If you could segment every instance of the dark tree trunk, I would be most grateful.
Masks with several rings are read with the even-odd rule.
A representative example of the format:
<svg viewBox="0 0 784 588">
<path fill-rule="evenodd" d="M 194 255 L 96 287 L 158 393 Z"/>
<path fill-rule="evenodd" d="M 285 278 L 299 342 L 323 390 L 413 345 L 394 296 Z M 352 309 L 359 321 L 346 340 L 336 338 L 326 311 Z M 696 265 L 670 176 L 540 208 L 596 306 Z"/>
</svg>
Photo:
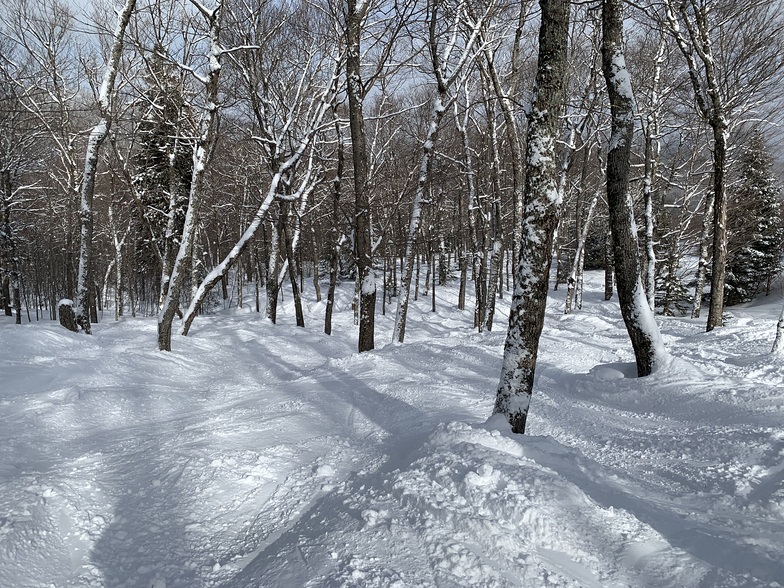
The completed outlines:
<svg viewBox="0 0 784 588">
<path fill-rule="evenodd" d="M 494 412 L 505 415 L 514 433 L 524 433 L 533 386 L 539 341 L 543 327 L 552 254 L 553 235 L 557 225 L 560 202 L 558 196 L 555 151 L 564 99 L 569 29 L 570 0 L 540 0 L 542 17 L 539 33 L 539 53 L 536 78 L 535 99 L 528 121 L 525 190 L 522 238 L 511 307 L 501 375 L 497 391 Z"/>
<path fill-rule="evenodd" d="M 335 126 L 338 139 L 337 154 L 337 167 L 335 177 L 333 181 L 333 192 L 332 213 L 330 233 L 330 243 L 331 249 L 329 283 L 325 316 L 325 333 L 331 336 L 332 328 L 332 317 L 334 309 L 335 295 L 339 266 L 340 244 L 340 233 L 338 227 L 340 212 L 339 206 L 341 193 L 341 186 L 344 167 L 344 144 L 339 122 L 336 121 Z"/>
<path fill-rule="evenodd" d="M 635 354 L 638 376 L 650 375 L 663 348 L 660 335 L 645 295 L 641 280 L 638 244 L 634 220 L 633 201 L 629 192 L 630 157 L 634 126 L 634 102 L 630 76 L 625 64 L 623 49 L 623 0 L 604 0 L 602 14 L 603 29 L 602 56 L 603 71 L 606 81 L 612 114 L 610 144 L 607 156 L 607 196 L 610 224 L 613 236 L 615 274 L 621 311 Z"/>
<path fill-rule="evenodd" d="M 297 262 L 295 254 L 288 224 L 290 205 L 288 202 L 284 202 L 281 207 L 282 227 L 282 236 L 288 260 L 288 273 L 292 289 L 292 293 L 295 306 L 296 323 L 298 327 L 305 327 L 301 296 L 301 291 L 297 281 Z"/>
<path fill-rule="evenodd" d="M 370 229 L 370 217 L 369 196 L 367 191 L 368 161 L 363 109 L 364 89 L 360 69 L 361 50 L 360 45 L 361 29 L 368 3 L 364 2 L 358 10 L 357 0 L 348 0 L 348 10 L 346 34 L 347 49 L 346 62 L 347 89 L 354 172 L 355 206 L 355 241 L 359 289 L 359 328 L 358 351 L 363 352 L 374 349 L 374 325 L 376 297 L 376 286 L 372 263 L 372 249 Z"/>
<path fill-rule="evenodd" d="M 713 154 L 713 182 L 714 204 L 713 229 L 713 254 L 711 272 L 711 297 L 706 330 L 710 331 L 723 325 L 724 284 L 725 286 L 727 255 L 727 203 L 724 176 L 726 164 L 727 132 L 727 126 L 722 115 L 716 115 L 711 121 L 714 139 Z"/>
</svg>

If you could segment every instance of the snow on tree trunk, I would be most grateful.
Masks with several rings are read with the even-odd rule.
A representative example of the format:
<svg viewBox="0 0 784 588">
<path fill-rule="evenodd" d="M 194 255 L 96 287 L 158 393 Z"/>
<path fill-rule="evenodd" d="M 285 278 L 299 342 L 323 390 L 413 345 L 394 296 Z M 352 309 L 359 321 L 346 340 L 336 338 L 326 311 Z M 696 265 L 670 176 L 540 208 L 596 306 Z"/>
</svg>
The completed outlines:
<svg viewBox="0 0 784 588">
<path fill-rule="evenodd" d="M 709 241 L 711 225 L 711 221 L 714 210 L 714 202 L 713 193 L 706 194 L 705 209 L 703 216 L 697 274 L 692 313 L 692 318 L 700 318 L 702 300 L 707 271 L 709 254 Z"/>
<path fill-rule="evenodd" d="M 335 294 L 338 276 L 340 248 L 340 236 L 338 225 L 340 218 L 340 199 L 342 188 L 342 181 L 344 169 L 345 153 L 343 136 L 336 110 L 336 105 L 334 98 L 331 106 L 335 120 L 335 127 L 337 138 L 337 165 L 332 190 L 332 204 L 330 234 L 330 243 L 331 249 L 329 283 L 325 313 L 324 332 L 330 336 L 332 332 L 332 317 L 334 309 Z"/>
<path fill-rule="evenodd" d="M 784 356 L 784 307 L 783 307 L 777 323 L 777 328 L 775 340 L 772 349 L 772 353 L 780 356 Z"/>
<path fill-rule="evenodd" d="M 189 265 L 197 232 L 200 208 L 203 196 L 203 188 L 206 172 L 214 146 L 218 115 L 218 83 L 220 78 L 222 49 L 219 40 L 223 4 L 221 0 L 217 0 L 214 10 L 208 10 L 195 0 L 190 0 L 208 21 L 210 41 L 208 75 L 200 80 L 205 84 L 208 106 L 206 115 L 201 124 L 201 132 L 194 147 L 192 176 L 187 210 L 179 247 L 172 269 L 169 286 L 159 318 L 158 329 L 158 350 L 171 351 L 171 336 L 173 319 L 179 307 L 180 295 Z"/>
<path fill-rule="evenodd" d="M 273 220 L 271 230 L 267 266 L 267 275 L 266 290 L 267 294 L 265 314 L 266 318 L 274 324 L 276 319 L 279 289 L 279 281 L 278 277 L 280 265 L 281 213 L 280 206 Z"/>
<path fill-rule="evenodd" d="M 492 252 L 489 258 L 489 265 L 487 295 L 484 314 L 482 321 L 487 332 L 492 330 L 496 296 L 499 287 L 498 280 L 501 270 L 500 266 L 502 262 L 503 248 L 503 234 L 501 214 L 501 187 L 500 183 L 501 163 L 498 147 L 498 139 L 494 113 L 491 102 L 488 106 L 491 129 L 491 142 L 492 164 L 490 173 L 493 196 L 491 207 Z"/>
<path fill-rule="evenodd" d="M 91 334 L 90 313 L 90 293 L 93 285 L 91 277 L 93 220 L 93 205 L 98 159 L 100 148 L 108 133 L 111 122 L 111 96 L 114 91 L 115 81 L 122 53 L 124 33 L 129 23 L 137 0 L 127 0 L 118 18 L 118 23 L 114 33 L 110 59 L 99 91 L 98 102 L 101 118 L 91 131 L 87 145 L 80 197 L 81 238 L 77 279 L 77 290 L 74 311 L 77 324 L 87 334 Z"/>
<path fill-rule="evenodd" d="M 524 433 L 533 386 L 538 347 L 544 321 L 554 232 L 557 226 L 560 201 L 557 185 L 557 167 L 555 161 L 555 151 L 564 99 L 569 25 L 570 0 L 540 0 L 542 16 L 539 34 L 539 51 L 534 102 L 528 118 L 525 191 L 525 203 L 522 224 L 522 238 L 510 313 L 501 374 L 493 412 L 505 415 L 514 433 Z"/>
<path fill-rule="evenodd" d="M 572 267 L 567 282 L 567 294 L 564 314 L 571 314 L 573 302 L 578 279 L 578 273 L 582 274 L 581 268 L 584 257 L 583 255 L 585 246 L 595 210 L 599 198 L 595 195 L 590 204 L 582 230 L 578 241 Z"/>
<path fill-rule="evenodd" d="M 634 100 L 630 75 L 626 67 L 623 50 L 623 0 L 604 0 L 602 14 L 603 31 L 602 52 L 602 63 L 612 114 L 610 142 L 607 157 L 607 196 L 613 240 L 616 282 L 621 310 L 636 358 L 638 377 L 649 375 L 666 354 L 659 330 L 647 301 L 641 280 L 636 225 L 634 218 L 633 202 L 629 187 L 630 159 L 632 138 L 634 129 Z"/>
<path fill-rule="evenodd" d="M 432 110 L 429 128 L 423 145 L 416 193 L 414 198 L 406 243 L 406 249 L 403 262 L 401 290 L 398 299 L 396 318 L 393 333 L 393 340 L 400 343 L 404 341 L 408 307 L 413 270 L 415 248 L 421 220 L 422 204 L 427 187 L 432 163 L 433 151 L 440 123 L 443 117 L 445 107 L 442 101 L 443 95 L 439 95 L 436 99 Z"/>
</svg>

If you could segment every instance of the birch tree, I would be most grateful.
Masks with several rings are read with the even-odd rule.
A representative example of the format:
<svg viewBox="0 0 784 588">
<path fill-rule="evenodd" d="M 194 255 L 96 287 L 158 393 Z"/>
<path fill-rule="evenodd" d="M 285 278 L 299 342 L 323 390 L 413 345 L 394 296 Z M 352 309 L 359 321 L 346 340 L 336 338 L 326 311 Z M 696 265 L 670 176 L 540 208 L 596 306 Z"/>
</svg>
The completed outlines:
<svg viewBox="0 0 784 588">
<path fill-rule="evenodd" d="M 208 26 L 209 46 L 206 73 L 200 74 L 194 71 L 193 75 L 203 84 L 205 92 L 205 110 L 200 126 L 200 134 L 195 141 L 193 157 L 193 169 L 187 210 L 178 251 L 173 264 L 168 290 L 159 316 L 158 327 L 158 348 L 162 351 L 171 351 L 172 324 L 180 303 L 180 295 L 186 276 L 195 241 L 206 173 L 215 144 L 219 111 L 219 83 L 222 66 L 223 49 L 220 38 L 223 10 L 223 0 L 217 0 L 213 8 L 208 8 L 196 0 L 190 0 L 205 20 Z"/>
<path fill-rule="evenodd" d="M 126 0 L 119 14 L 116 28 L 114 32 L 110 56 L 99 92 L 97 102 L 101 118 L 91 131 L 88 139 L 81 185 L 80 214 L 81 220 L 81 239 L 77 280 L 77 289 L 74 310 L 77 324 L 87 334 L 91 334 L 90 313 L 90 299 L 93 283 L 91 278 L 92 272 L 93 205 L 99 153 L 101 147 L 108 134 L 112 120 L 111 109 L 112 96 L 123 50 L 124 36 L 135 7 L 136 0 Z"/>
<path fill-rule="evenodd" d="M 784 66 L 780 57 L 784 39 L 780 7 L 757 0 L 747 0 L 743 2 L 714 2 L 706 0 L 689 0 L 677 3 L 673 0 L 664 0 L 662 20 L 668 28 L 685 60 L 697 110 L 712 129 L 713 186 L 712 191 L 713 201 L 711 283 L 711 299 L 706 330 L 722 326 L 727 256 L 727 175 L 730 134 L 739 114 L 765 116 L 766 105 L 763 96 L 780 82 Z"/>
<path fill-rule="evenodd" d="M 533 105 L 528 116 L 526 170 L 522 238 L 511 306 L 500 379 L 493 412 L 502 414 L 506 417 L 514 433 L 524 433 L 530 404 L 540 337 L 544 322 L 554 232 L 557 226 L 560 202 L 557 186 L 556 153 L 555 149 L 560 127 L 560 117 L 563 110 L 569 32 L 570 0 L 540 0 L 541 20 L 539 35 L 539 49 Z"/>
<path fill-rule="evenodd" d="M 471 17 L 465 2 L 459 3 L 453 12 L 452 20 L 448 25 L 446 40 L 442 47 L 438 40 L 445 34 L 439 28 L 441 17 L 439 11 L 441 3 L 433 1 L 429 5 L 428 21 L 429 41 L 429 51 L 436 88 L 430 119 L 422 149 L 419 165 L 417 187 L 414 197 L 406 241 L 406 250 L 402 265 L 402 281 L 393 333 L 393 341 L 400 343 L 404 342 L 411 283 L 413 274 L 414 251 L 416 240 L 420 227 L 423 201 L 427 192 L 434 153 L 435 144 L 444 114 L 450 106 L 454 97 L 449 93 L 460 79 L 472 57 L 479 39 L 482 26 L 493 8 L 493 2 L 489 3 L 485 11 L 475 18 Z M 469 31 L 463 44 L 459 45 L 461 30 L 465 26 Z"/>
</svg>

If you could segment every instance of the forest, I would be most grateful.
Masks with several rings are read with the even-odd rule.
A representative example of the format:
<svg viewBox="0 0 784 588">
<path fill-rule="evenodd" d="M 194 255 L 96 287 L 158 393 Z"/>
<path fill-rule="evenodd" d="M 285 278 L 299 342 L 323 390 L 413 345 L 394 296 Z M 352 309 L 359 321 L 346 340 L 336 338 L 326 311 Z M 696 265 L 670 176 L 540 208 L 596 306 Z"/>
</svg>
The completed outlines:
<svg viewBox="0 0 784 588">
<path fill-rule="evenodd" d="M 713 0 L 116 0 L 1 0 L 0 22 L 0 586 L 111 588 L 435 586 L 554 588 L 758 588 L 778 586 L 784 574 L 784 429 L 784 231 L 781 91 L 784 86 L 784 8 L 780 2 Z"/>
<path fill-rule="evenodd" d="M 298 301 L 306 277 L 329 300 L 339 279 L 356 281 L 359 351 L 374 348 L 372 315 L 397 299 L 397 339 L 403 341 L 412 280 L 460 280 L 459 308 L 473 302 L 473 327 L 480 331 L 494 328 L 494 300 L 512 289 L 525 223 L 528 133 L 534 107 L 540 10 L 533 2 L 476 1 L 310 2 L 128 2 L 117 14 L 106 6 L 84 11 L 54 0 L 7 1 L 2 16 L 0 171 L 2 178 L 2 303 L 7 315 L 57 318 L 59 300 L 74 300 L 77 328 L 88 334 L 100 308 L 113 308 L 115 315 L 161 315 L 160 348 L 170 348 L 173 316 L 181 316 L 185 334 L 196 316 L 232 295 L 276 321 L 277 300 L 286 289 Z M 633 93 L 628 179 L 640 276 L 649 306 L 659 314 L 700 316 L 704 300 L 710 304 L 708 329 L 721 324 L 721 308 L 771 293 L 784 245 L 777 153 L 782 65 L 782 19 L 777 4 L 754 2 L 660 2 L 622 7 L 621 41 Z M 602 4 L 587 2 L 567 10 L 559 115 L 552 128 L 556 209 L 553 233 L 554 289 L 564 289 L 568 311 L 580 306 L 583 269 L 605 269 L 607 299 L 613 295 L 612 237 L 607 174 L 612 119 L 602 64 Z M 266 290 L 266 304 L 242 298 L 243 284 Z M 236 293 L 227 292 L 228 274 L 237 273 Z M 419 276 L 422 260 L 434 276 Z"/>
</svg>

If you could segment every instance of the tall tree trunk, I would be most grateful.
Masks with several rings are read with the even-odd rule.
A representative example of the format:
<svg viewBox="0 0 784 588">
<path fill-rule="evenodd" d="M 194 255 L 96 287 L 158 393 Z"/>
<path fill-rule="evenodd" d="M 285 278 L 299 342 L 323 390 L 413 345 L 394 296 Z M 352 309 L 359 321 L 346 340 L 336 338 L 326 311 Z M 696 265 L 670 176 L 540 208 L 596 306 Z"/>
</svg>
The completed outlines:
<svg viewBox="0 0 784 588">
<path fill-rule="evenodd" d="M 282 236 L 288 261 L 288 273 L 292 289 L 293 300 L 295 305 L 295 309 L 296 323 L 298 327 L 305 327 L 300 288 L 297 281 L 297 261 L 289 227 L 290 207 L 290 202 L 284 201 L 281 208 L 282 225 Z"/>
<path fill-rule="evenodd" d="M 714 198 L 713 231 L 713 250 L 711 272 L 711 296 L 706 330 L 710 331 L 723 325 L 724 286 L 726 279 L 727 247 L 727 202 L 724 177 L 726 165 L 727 134 L 727 124 L 721 115 L 711 122 L 714 137 L 713 154 L 713 188 Z"/>
<path fill-rule="evenodd" d="M 651 92 L 651 111 L 643 122 L 643 129 L 645 140 L 645 166 L 643 188 L 646 227 L 645 238 L 646 263 L 645 268 L 645 289 L 650 309 L 655 310 L 655 297 L 656 289 L 655 278 L 656 274 L 655 235 L 655 212 L 654 207 L 655 185 L 660 152 L 659 135 L 659 113 L 660 103 L 659 90 L 662 66 L 665 56 L 665 41 L 663 36 L 659 43 L 654 69 Z"/>
<path fill-rule="evenodd" d="M 432 166 L 433 152 L 441 120 L 445 111 L 445 105 L 443 101 L 446 97 L 445 92 L 439 92 L 432 109 L 429 128 L 423 145 L 416 193 L 414 199 L 406 242 L 401 289 L 399 296 L 393 335 L 393 341 L 404 343 L 408 307 L 413 271 L 413 266 L 416 243 L 421 221 L 422 205 L 429 182 L 430 171 Z"/>
<path fill-rule="evenodd" d="M 369 168 L 363 107 L 365 89 L 361 77 L 361 56 L 360 41 L 363 21 L 370 3 L 366 1 L 348 0 L 348 9 L 346 33 L 347 48 L 346 61 L 347 89 L 354 170 L 355 212 L 354 222 L 359 290 L 359 327 L 358 352 L 364 352 L 374 349 L 374 326 L 376 295 L 376 286 L 372 260 L 372 247 L 370 229 L 370 210 L 367 184 Z"/>
<path fill-rule="evenodd" d="M 80 213 L 81 221 L 81 238 L 77 279 L 77 290 L 74 310 L 77 324 L 87 334 L 91 334 L 90 313 L 90 293 L 93 286 L 92 266 L 93 204 L 98 161 L 100 148 L 108 133 L 111 122 L 111 99 L 122 53 L 124 33 L 129 23 L 137 0 L 126 0 L 122 10 L 119 15 L 117 26 L 114 33 L 110 59 L 99 91 L 98 104 L 102 118 L 93 128 L 88 139 L 82 180 Z"/>
<path fill-rule="evenodd" d="M 585 246 L 598 199 L 596 195 L 591 202 L 578 240 L 574 258 L 570 274 L 567 280 L 567 294 L 564 314 L 571 314 L 573 302 L 578 283 L 578 276 L 581 272 L 581 267 Z"/>
<path fill-rule="evenodd" d="M 570 5 L 570 0 L 540 0 L 542 18 L 539 33 L 539 53 L 533 106 L 528 116 L 525 193 L 522 238 L 510 313 L 501 374 L 495 403 L 494 412 L 504 414 L 515 433 L 524 433 L 533 386 L 539 341 L 543 327 L 552 254 L 553 235 L 557 225 L 560 203 L 557 187 L 557 172 L 555 162 L 555 148 L 560 126 L 560 118 L 563 108 L 566 76 Z"/>
<path fill-rule="evenodd" d="M 12 194 L 10 169 L 0 171 L 0 194 L 2 198 L 2 221 L 0 225 L 0 268 L 2 272 L 0 288 L 0 303 L 6 316 L 12 316 L 11 297 L 11 277 L 14 271 L 15 259 L 15 244 L 10 219 L 11 202 Z"/>
<path fill-rule="evenodd" d="M 340 245 L 340 233 L 338 226 L 340 215 L 340 206 L 341 186 L 344 169 L 344 143 L 339 121 L 336 116 L 335 127 L 338 141 L 337 148 L 337 166 L 333 183 L 333 195 L 330 234 L 330 243 L 331 249 L 329 283 L 325 315 L 325 325 L 324 330 L 327 335 L 331 335 L 332 329 L 332 317 L 334 309 L 335 295 L 339 267 Z"/>
<path fill-rule="evenodd" d="M 267 292 L 266 309 L 266 316 L 273 324 L 276 323 L 276 318 L 279 290 L 279 284 L 278 277 L 280 265 L 281 216 L 282 218 L 282 213 L 279 207 L 270 232 L 270 244 L 268 256 L 267 267 L 266 294 Z"/>
<path fill-rule="evenodd" d="M 651 309 L 647 302 L 641 280 L 637 237 L 635 229 L 633 202 L 629 189 L 630 157 L 634 126 L 634 101 L 630 75 L 626 67 L 623 50 L 623 0 L 604 0 L 602 6 L 603 37 L 602 44 L 602 65 L 609 97 L 612 117 L 610 143 L 607 156 L 607 196 L 613 240 L 616 280 L 621 311 L 635 354 L 638 376 L 648 376 L 665 355 L 663 343 Z"/>
<path fill-rule="evenodd" d="M 197 231 L 206 170 L 209 165 L 214 145 L 219 110 L 218 85 L 220 79 L 222 50 L 219 41 L 223 8 L 223 0 L 217 0 L 215 8 L 209 12 L 200 3 L 197 6 L 209 24 L 210 45 L 208 74 L 205 80 L 206 94 L 209 107 L 201 126 L 201 132 L 194 146 L 193 168 L 188 205 L 179 247 L 173 266 L 169 286 L 159 318 L 158 329 L 158 350 L 171 351 L 171 336 L 173 319 L 179 307 L 180 294 L 192 254 Z"/>
</svg>

